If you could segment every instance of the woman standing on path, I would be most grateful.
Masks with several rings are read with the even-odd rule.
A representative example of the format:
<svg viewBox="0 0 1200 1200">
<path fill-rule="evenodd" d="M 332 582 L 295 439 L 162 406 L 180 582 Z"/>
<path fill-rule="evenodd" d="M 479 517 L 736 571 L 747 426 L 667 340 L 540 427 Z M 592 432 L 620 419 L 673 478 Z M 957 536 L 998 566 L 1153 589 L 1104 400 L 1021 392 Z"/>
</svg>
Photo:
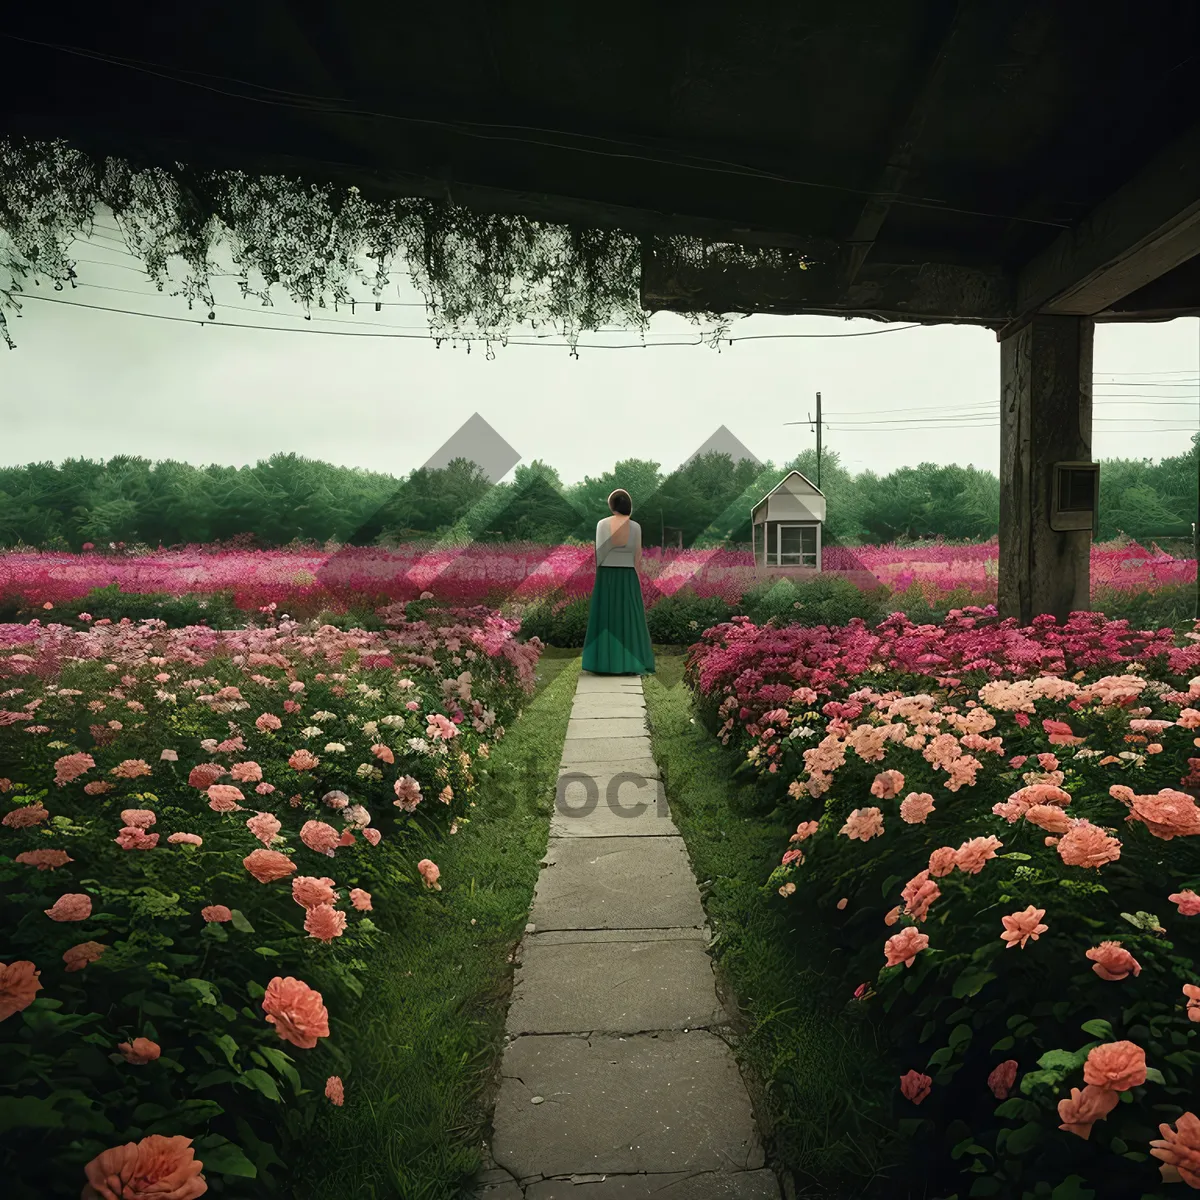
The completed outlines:
<svg viewBox="0 0 1200 1200">
<path fill-rule="evenodd" d="M 610 493 L 608 502 L 612 515 L 599 521 L 596 530 L 596 575 L 583 651 L 582 668 L 594 674 L 649 674 L 654 672 L 655 664 L 646 619 L 640 579 L 642 548 L 640 524 L 631 520 L 632 505 L 630 495 L 622 488 Z"/>
</svg>

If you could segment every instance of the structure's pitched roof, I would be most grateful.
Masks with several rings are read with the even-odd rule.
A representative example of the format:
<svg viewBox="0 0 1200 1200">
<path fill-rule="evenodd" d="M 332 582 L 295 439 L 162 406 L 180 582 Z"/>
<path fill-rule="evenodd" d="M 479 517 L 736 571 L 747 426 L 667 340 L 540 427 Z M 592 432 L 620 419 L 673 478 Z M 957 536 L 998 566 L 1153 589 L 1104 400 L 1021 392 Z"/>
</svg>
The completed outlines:
<svg viewBox="0 0 1200 1200">
<path fill-rule="evenodd" d="M 753 505 L 751 510 L 752 514 L 767 500 L 782 489 L 787 482 L 794 477 L 799 479 L 812 488 L 814 494 L 824 499 L 824 493 L 804 475 L 797 470 L 791 470 L 767 493 L 763 496 Z"/>
</svg>

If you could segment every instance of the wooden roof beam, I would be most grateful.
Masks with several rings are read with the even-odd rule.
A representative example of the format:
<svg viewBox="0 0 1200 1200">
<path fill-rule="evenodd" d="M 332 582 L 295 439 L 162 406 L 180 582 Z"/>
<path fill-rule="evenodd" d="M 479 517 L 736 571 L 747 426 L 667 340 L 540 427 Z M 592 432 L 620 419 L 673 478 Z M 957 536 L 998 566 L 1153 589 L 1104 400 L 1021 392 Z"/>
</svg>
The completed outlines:
<svg viewBox="0 0 1200 1200">
<path fill-rule="evenodd" d="M 965 12 L 970 6 L 970 0 L 959 0 L 948 24 L 938 40 L 933 54 L 921 77 L 903 122 L 895 132 L 882 169 L 871 195 L 865 203 L 849 240 L 842 284 L 848 288 L 854 283 L 896 199 L 909 177 L 915 148 L 939 94 L 947 62 L 963 25 Z"/>
<path fill-rule="evenodd" d="M 1023 326 L 1036 313 L 1092 316 L 1114 310 L 1118 302 L 1200 253 L 1200 127 L 1199 123 L 1159 155 L 1140 174 L 1109 197 L 1019 272 L 1017 281 L 1016 316 L 997 334 L 1002 340 Z"/>
</svg>

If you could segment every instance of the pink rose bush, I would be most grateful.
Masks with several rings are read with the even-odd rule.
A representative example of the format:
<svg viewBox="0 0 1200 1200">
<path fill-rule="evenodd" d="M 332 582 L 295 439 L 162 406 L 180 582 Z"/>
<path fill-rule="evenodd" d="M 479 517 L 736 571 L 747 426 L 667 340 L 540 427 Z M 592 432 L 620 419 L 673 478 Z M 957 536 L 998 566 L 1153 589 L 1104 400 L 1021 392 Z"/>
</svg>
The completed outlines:
<svg viewBox="0 0 1200 1200">
<path fill-rule="evenodd" d="M 708 630 L 688 654 L 687 676 L 703 720 L 797 828 L 763 890 L 772 903 L 788 906 L 807 941 L 826 925 L 839 953 L 829 961 L 842 995 L 872 977 L 865 999 L 898 1070 L 930 1079 L 928 1092 L 911 1082 L 903 1095 L 937 1108 L 930 1131 L 958 1122 L 998 1195 L 1022 1195 L 1043 1179 L 1052 1191 L 1063 1179 L 1057 1139 L 1126 1143 L 1130 1156 L 1105 1157 L 1104 1185 L 1135 1196 L 1155 1187 L 1145 1165 L 1152 1151 L 1164 1164 L 1191 1163 L 1191 1124 L 1183 1117 L 1152 1147 L 1146 1133 L 1188 1102 L 1200 1060 L 1200 656 L 1200 638 L 1141 632 L 1092 613 L 1022 627 L 985 609 L 963 609 L 938 625 L 918 626 L 898 615 L 875 627 L 757 627 L 743 617 Z M 963 1160 L 934 1168 L 942 1194 L 971 1192 L 972 1149 Z M 850 898 L 844 915 L 832 911 L 837 895 Z M 1075 1168 L 1095 1188 L 1084 1157 Z"/>
<path fill-rule="evenodd" d="M 517 624 L 488 611 L 445 610 L 412 622 L 392 613 L 383 632 L 275 621 L 265 629 L 167 629 L 160 621 L 92 622 L 82 631 L 55 624 L 0 625 L 0 888 L 11 909 L 0 942 L 0 1057 L 11 1064 L 5 1084 L 28 1101 L 34 1127 L 11 1127 L 15 1174 L 33 1194 L 182 1200 L 205 1193 L 215 1172 L 223 1194 L 292 1193 L 286 1142 L 323 1105 L 330 1064 L 322 1045 L 351 1045 L 361 1028 L 361 1000 L 351 985 L 377 952 L 379 915 L 403 938 L 406 913 L 442 887 L 429 842 L 467 817 L 478 794 L 483 746 L 494 747 L 532 689 L 540 644 L 516 641 Z M 150 1135 L 130 1114 L 153 1111 L 190 1114 Z M 236 1116 L 263 1141 L 238 1147 Z M 87 1093 L 78 1089 L 80 1053 L 87 1055 Z M 425 796 L 442 799 L 418 819 L 411 816 Z M 17 1052 L 37 1027 L 37 1056 Z M 222 1173 L 231 1164 L 245 1163 L 242 1177 Z M 274 1127 L 276 1154 L 262 1158 Z M 304 734 L 313 725 L 328 729 L 319 739 Z"/>
</svg>

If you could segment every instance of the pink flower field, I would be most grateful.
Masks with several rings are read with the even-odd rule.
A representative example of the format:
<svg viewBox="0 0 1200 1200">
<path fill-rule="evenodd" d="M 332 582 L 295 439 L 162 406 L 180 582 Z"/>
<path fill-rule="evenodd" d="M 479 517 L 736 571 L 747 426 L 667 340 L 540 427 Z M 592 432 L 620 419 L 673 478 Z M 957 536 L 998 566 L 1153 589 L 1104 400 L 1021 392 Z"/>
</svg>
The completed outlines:
<svg viewBox="0 0 1200 1200">
<path fill-rule="evenodd" d="M 12 552 L 0 554 L 0 594 L 34 606 L 52 605 L 80 598 L 94 588 L 117 585 L 124 592 L 164 592 L 173 595 L 230 591 L 238 608 L 251 612 L 271 604 L 293 615 L 311 615 L 323 609 L 342 611 L 354 604 L 412 600 L 429 590 L 442 602 L 469 604 L 587 594 L 593 582 L 593 552 L 591 546 L 516 544 L 440 548 L 416 544 L 388 550 L 370 547 L 253 551 L 196 547 L 140 553 L 58 553 Z M 917 588 L 930 600 L 965 589 L 977 604 L 996 600 L 998 548 L 994 542 L 968 545 L 825 547 L 826 572 L 846 575 L 861 586 L 883 585 L 895 593 Z M 650 550 L 646 552 L 645 573 L 650 601 L 687 588 L 700 597 L 719 597 L 733 604 L 757 581 L 749 552 L 725 550 Z M 1092 553 L 1093 588 L 1135 593 L 1194 582 L 1197 563 L 1130 543 L 1095 546 Z"/>
</svg>

